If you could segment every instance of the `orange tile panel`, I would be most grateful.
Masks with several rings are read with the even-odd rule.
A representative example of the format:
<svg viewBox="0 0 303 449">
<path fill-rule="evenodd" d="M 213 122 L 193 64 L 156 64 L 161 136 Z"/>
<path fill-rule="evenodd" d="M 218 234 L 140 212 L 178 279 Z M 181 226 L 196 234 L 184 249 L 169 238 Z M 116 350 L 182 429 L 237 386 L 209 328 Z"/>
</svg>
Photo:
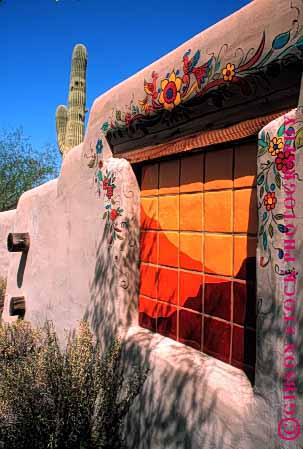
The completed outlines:
<svg viewBox="0 0 303 449">
<path fill-rule="evenodd" d="M 205 271 L 209 273 L 219 274 L 227 276 L 232 276 L 232 249 L 233 239 L 232 235 L 205 234 Z"/>
<path fill-rule="evenodd" d="M 204 153 L 194 155 L 185 157 L 181 159 L 180 185 L 180 192 L 184 192 L 203 191 L 203 180 L 204 158 Z"/>
<path fill-rule="evenodd" d="M 233 213 L 232 202 L 232 190 L 223 191 L 213 192 L 206 192 L 204 195 L 205 206 L 204 211 L 204 215 L 205 231 L 212 232 L 232 232 L 232 217 Z"/>
<path fill-rule="evenodd" d="M 161 267 L 159 267 L 159 277 L 158 298 L 159 300 L 173 304 L 178 304 L 178 271 L 174 269 L 170 269 Z"/>
<path fill-rule="evenodd" d="M 255 237 L 238 236 L 234 236 L 234 262 L 233 273 L 234 277 L 241 279 L 255 280 L 256 262 L 256 249 L 257 241 Z"/>
<path fill-rule="evenodd" d="M 157 195 L 158 193 L 158 187 L 159 167 L 157 163 L 156 164 L 152 164 L 148 165 L 142 167 L 141 193 L 141 196 L 153 195 Z"/>
<path fill-rule="evenodd" d="M 157 298 L 158 276 L 158 271 L 157 267 L 148 265 L 141 263 L 140 272 L 140 294 L 146 296 L 148 296 L 152 298 Z"/>
<path fill-rule="evenodd" d="M 141 198 L 141 213 L 140 215 L 141 229 L 158 229 L 159 226 L 158 221 L 158 197 L 154 197 L 152 198 Z"/>
<path fill-rule="evenodd" d="M 159 256 L 158 263 L 161 265 L 166 265 L 174 267 L 178 267 L 179 245 L 179 232 L 164 231 L 166 232 L 159 232 Z"/>
<path fill-rule="evenodd" d="M 242 189 L 234 191 L 234 232 L 243 232 L 252 234 L 256 234 L 257 230 L 257 216 L 256 189 Z"/>
<path fill-rule="evenodd" d="M 187 308 L 198 311 L 198 312 L 202 312 L 202 304 L 203 282 L 203 275 L 184 271 L 180 271 L 179 283 L 180 287 L 180 294 L 179 305 L 182 307 Z"/>
<path fill-rule="evenodd" d="M 235 146 L 235 164 L 234 183 L 234 187 L 247 187 L 255 185 L 256 181 L 256 176 L 257 146 L 257 142 L 248 143 Z"/>
<path fill-rule="evenodd" d="M 168 161 L 160 162 L 159 185 L 159 194 L 168 194 L 179 193 L 179 160 L 172 160 Z"/>
<path fill-rule="evenodd" d="M 158 258 L 158 236 L 157 232 L 153 231 L 141 231 L 140 240 L 140 257 L 141 261 L 157 264 Z"/>
<path fill-rule="evenodd" d="M 179 195 L 169 195 L 167 196 L 159 197 L 159 223 L 160 229 L 169 230 L 178 230 L 179 226 Z"/>
<path fill-rule="evenodd" d="M 180 254 L 179 259 L 181 268 L 185 268 L 191 270 L 195 270 L 202 271 L 203 265 L 203 235 L 200 233 L 196 233 L 180 232 Z"/>
<path fill-rule="evenodd" d="M 180 195 L 180 230 L 197 231 L 203 231 L 203 193 L 196 193 L 194 194 L 184 194 Z"/>
<path fill-rule="evenodd" d="M 210 151 L 206 153 L 205 168 L 205 179 L 204 190 L 230 188 L 232 188 L 233 184 L 232 174 L 233 162 L 233 153 L 232 149 L 226 149 L 220 150 Z"/>
</svg>

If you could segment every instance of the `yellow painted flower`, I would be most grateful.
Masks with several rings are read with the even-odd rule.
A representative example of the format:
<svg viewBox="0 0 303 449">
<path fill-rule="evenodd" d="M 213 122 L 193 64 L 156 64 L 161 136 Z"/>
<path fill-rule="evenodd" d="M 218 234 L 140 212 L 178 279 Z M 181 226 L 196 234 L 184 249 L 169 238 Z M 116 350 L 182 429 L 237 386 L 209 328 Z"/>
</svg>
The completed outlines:
<svg viewBox="0 0 303 449">
<path fill-rule="evenodd" d="M 181 100 L 180 90 L 182 85 L 182 79 L 176 76 L 175 72 L 173 70 L 167 80 L 167 78 L 161 81 L 161 90 L 162 90 L 160 94 L 159 101 L 163 105 L 165 109 L 172 110 L 176 106 L 180 104 Z"/>
<path fill-rule="evenodd" d="M 235 75 L 235 65 L 233 64 L 228 63 L 226 67 L 222 71 L 223 76 L 225 81 L 231 81 Z"/>
<path fill-rule="evenodd" d="M 273 138 L 270 142 L 268 151 L 269 151 L 272 156 L 276 156 L 279 152 L 283 150 L 283 139 L 281 138 L 273 137 Z"/>
</svg>

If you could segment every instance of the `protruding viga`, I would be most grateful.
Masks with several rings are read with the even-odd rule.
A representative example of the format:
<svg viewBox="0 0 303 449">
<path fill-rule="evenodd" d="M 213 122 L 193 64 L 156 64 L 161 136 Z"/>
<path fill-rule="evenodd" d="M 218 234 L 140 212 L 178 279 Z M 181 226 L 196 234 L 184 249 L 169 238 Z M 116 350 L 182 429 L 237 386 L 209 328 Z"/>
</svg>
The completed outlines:
<svg viewBox="0 0 303 449">
<path fill-rule="evenodd" d="M 68 151 L 82 142 L 84 138 L 84 130 L 86 95 L 86 77 L 87 55 L 87 51 L 85 46 L 81 44 L 77 44 L 74 48 L 72 58 L 72 62 L 69 89 L 68 106 L 61 105 L 57 107 L 56 114 L 56 120 L 57 138 L 59 149 L 64 158 Z"/>
</svg>

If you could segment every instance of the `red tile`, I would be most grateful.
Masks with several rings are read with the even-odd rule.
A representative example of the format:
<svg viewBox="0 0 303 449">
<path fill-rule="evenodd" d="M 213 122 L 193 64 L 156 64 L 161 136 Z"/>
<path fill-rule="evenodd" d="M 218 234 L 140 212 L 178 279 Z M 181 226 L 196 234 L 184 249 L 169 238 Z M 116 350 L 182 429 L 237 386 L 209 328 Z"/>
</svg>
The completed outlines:
<svg viewBox="0 0 303 449">
<path fill-rule="evenodd" d="M 202 294 L 203 278 L 201 274 L 196 274 L 188 272 L 180 271 L 180 298 L 179 305 L 182 307 L 192 309 L 202 313 Z"/>
<path fill-rule="evenodd" d="M 141 295 L 148 296 L 153 298 L 157 298 L 157 290 L 158 278 L 157 267 L 147 265 L 142 263 L 140 269 L 140 293 Z"/>
<path fill-rule="evenodd" d="M 256 293 L 255 284 L 253 283 L 240 282 L 234 281 L 233 286 L 234 309 L 233 314 L 233 321 L 238 324 L 256 328 Z"/>
<path fill-rule="evenodd" d="M 156 331 L 157 306 L 157 302 L 140 296 L 139 299 L 139 325 L 143 327 L 151 330 Z"/>
<path fill-rule="evenodd" d="M 232 363 L 236 362 L 240 363 L 254 367 L 256 359 L 256 332 L 253 330 L 247 329 L 243 327 L 234 326 L 233 329 L 232 354 Z"/>
<path fill-rule="evenodd" d="M 231 320 L 231 283 L 228 279 L 224 279 L 216 277 L 209 276 L 205 276 L 204 304 L 204 313 L 221 318 L 227 320 Z"/>
<path fill-rule="evenodd" d="M 204 343 L 203 352 L 204 352 L 216 358 L 228 363 L 230 354 L 230 348 L 231 328 L 230 324 L 213 318 L 205 317 L 204 320 Z"/>
<path fill-rule="evenodd" d="M 202 316 L 199 314 L 184 310 L 179 310 L 179 341 L 198 350 L 201 350 L 202 320 Z"/>
<path fill-rule="evenodd" d="M 140 238 L 140 257 L 141 261 L 150 263 L 157 264 L 157 233 L 153 231 L 141 231 Z"/>
<path fill-rule="evenodd" d="M 177 311 L 176 307 L 171 306 L 167 304 L 158 303 L 157 316 L 157 332 L 165 336 L 175 339 L 177 338 Z"/>
<path fill-rule="evenodd" d="M 160 301 L 168 302 L 173 304 L 177 304 L 178 300 L 178 272 L 177 270 L 159 267 L 159 278 L 158 297 Z"/>
</svg>

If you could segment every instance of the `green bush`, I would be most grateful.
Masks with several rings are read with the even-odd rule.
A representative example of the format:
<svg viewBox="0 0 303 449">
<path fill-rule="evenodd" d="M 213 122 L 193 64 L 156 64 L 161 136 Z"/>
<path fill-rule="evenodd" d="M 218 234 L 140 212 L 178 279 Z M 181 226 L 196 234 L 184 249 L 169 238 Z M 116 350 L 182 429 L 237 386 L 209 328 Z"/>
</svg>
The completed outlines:
<svg viewBox="0 0 303 449">
<path fill-rule="evenodd" d="M 2 316 L 3 311 L 5 296 L 7 282 L 6 279 L 0 276 L 0 321 Z"/>
<path fill-rule="evenodd" d="M 135 368 L 131 380 L 124 378 L 121 363 L 121 342 L 115 341 L 109 351 L 101 357 L 99 346 L 94 340 L 86 322 L 82 322 L 76 335 L 69 337 L 65 348 L 61 350 L 53 325 L 48 322 L 42 327 L 35 329 L 27 322 L 19 321 L 12 324 L 4 324 L 0 326 L 0 447 L 7 449 L 120 449 L 124 447 L 122 427 L 124 418 L 139 391 L 146 374 Z"/>
</svg>

